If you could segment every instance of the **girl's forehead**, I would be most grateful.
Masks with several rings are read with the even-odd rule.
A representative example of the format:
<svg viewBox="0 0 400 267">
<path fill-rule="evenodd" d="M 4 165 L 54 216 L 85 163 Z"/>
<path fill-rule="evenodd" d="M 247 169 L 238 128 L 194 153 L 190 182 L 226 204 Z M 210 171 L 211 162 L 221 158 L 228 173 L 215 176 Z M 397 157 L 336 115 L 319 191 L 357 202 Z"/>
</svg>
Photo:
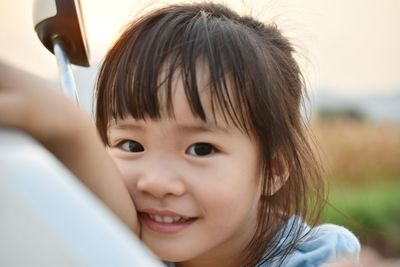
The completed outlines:
<svg viewBox="0 0 400 267">
<path fill-rule="evenodd" d="M 151 121 L 164 122 L 165 124 L 174 125 L 179 128 L 202 128 L 215 130 L 226 131 L 233 128 L 231 124 L 223 119 L 223 115 L 219 108 L 215 110 L 212 106 L 210 92 L 206 87 L 207 85 L 204 80 L 204 87 L 202 83 L 198 83 L 198 92 L 200 99 L 201 105 L 204 111 L 206 118 L 205 120 L 201 119 L 195 112 L 193 112 L 183 85 L 182 79 L 177 78 L 171 92 L 171 109 L 169 112 L 167 102 L 163 99 L 165 96 L 160 97 L 161 111 L 161 116 L 156 119 L 135 120 L 130 115 L 131 121 L 146 123 L 146 121 Z M 166 90 L 159 90 L 162 92 Z"/>
<path fill-rule="evenodd" d="M 111 112 L 110 124 L 112 119 L 122 118 L 130 116 L 136 119 L 153 120 L 158 120 L 173 119 L 178 122 L 199 121 L 203 123 L 214 125 L 224 128 L 229 128 L 233 127 L 239 129 L 243 132 L 249 133 L 249 122 L 247 110 L 244 103 L 240 101 L 241 97 L 237 87 L 232 86 L 234 83 L 230 74 L 224 73 L 217 75 L 212 74 L 210 70 L 212 68 L 207 60 L 199 58 L 193 66 L 175 66 L 168 59 L 157 73 L 153 73 L 155 78 L 155 84 L 149 84 L 143 81 L 151 81 L 148 79 L 140 79 L 140 76 L 133 77 L 139 79 L 137 81 L 115 89 L 112 97 L 117 104 L 113 107 L 116 112 Z"/>
<path fill-rule="evenodd" d="M 168 127 L 173 127 L 181 129 L 191 129 L 204 130 L 214 132 L 224 132 L 235 131 L 239 130 L 230 123 L 224 118 L 221 108 L 212 106 L 211 95 L 207 71 L 199 67 L 199 74 L 197 77 L 197 93 L 200 99 L 200 103 L 207 119 L 201 119 L 193 110 L 189 101 L 190 97 L 185 89 L 184 80 L 178 71 L 174 76 L 171 84 L 170 93 L 170 98 L 168 101 L 168 89 L 163 87 L 168 85 L 163 85 L 159 88 L 158 95 L 160 106 L 160 117 L 154 118 L 147 116 L 143 118 L 134 118 L 131 114 L 126 114 L 123 118 L 110 121 L 109 126 L 110 128 L 133 124 L 145 127 L 146 125 L 157 124 L 161 123 Z"/>
<path fill-rule="evenodd" d="M 193 110 L 194 100 L 195 96 L 198 96 L 199 100 L 199 104 L 205 112 L 206 118 L 212 122 L 217 123 L 221 120 L 222 111 L 220 105 L 213 105 L 217 102 L 213 99 L 214 95 L 211 90 L 216 90 L 210 85 L 213 83 L 210 78 L 210 72 L 207 64 L 204 60 L 198 59 L 195 68 L 195 81 L 196 87 L 194 88 L 189 85 L 187 74 L 184 73 L 182 69 L 176 69 L 171 77 L 171 88 L 168 88 L 168 85 L 165 81 L 169 71 L 166 67 L 160 72 L 159 79 L 159 83 L 161 85 L 158 91 L 158 96 L 161 107 L 161 116 L 178 118 L 183 115 L 186 117 L 192 117 L 195 119 L 199 119 Z M 169 106 L 172 106 L 172 114 L 169 114 Z M 191 87 L 189 91 L 187 87 Z M 185 116 L 190 114 L 192 116 Z"/>
<path fill-rule="evenodd" d="M 203 59 L 198 59 L 195 68 L 196 77 L 195 87 L 188 83 L 188 77 L 184 76 L 186 74 L 180 69 L 175 70 L 171 82 L 171 88 L 167 88 L 166 82 L 159 88 L 158 95 L 160 106 L 161 119 L 168 119 L 172 118 L 176 123 L 185 125 L 192 124 L 205 125 L 209 128 L 238 131 L 247 135 L 252 135 L 248 128 L 249 122 L 248 114 L 244 112 L 243 103 L 239 102 L 238 94 L 233 91 L 238 89 L 233 87 L 233 83 L 229 74 L 225 74 L 225 77 L 221 77 L 216 78 L 211 76 L 208 62 Z M 204 112 L 204 118 L 201 118 L 200 109 Z M 168 100 L 168 93 L 170 93 L 170 99 Z M 160 74 L 161 77 L 166 74 Z M 198 102 L 195 101 L 198 96 Z M 223 83 L 220 79 L 224 79 Z"/>
<path fill-rule="evenodd" d="M 189 66 L 190 71 L 186 70 L 182 66 L 178 67 L 173 66 L 170 60 L 166 60 L 158 73 L 158 83 L 160 86 L 159 92 L 161 96 L 169 89 L 167 81 L 171 80 L 170 81 L 172 88 L 172 92 L 175 89 L 184 89 L 189 86 L 193 88 L 193 84 L 187 84 L 189 81 L 196 84 L 198 93 L 201 94 L 205 91 L 210 91 L 204 89 L 209 88 L 211 83 L 212 83 L 210 73 L 209 64 L 205 59 L 199 58 L 193 66 Z"/>
</svg>

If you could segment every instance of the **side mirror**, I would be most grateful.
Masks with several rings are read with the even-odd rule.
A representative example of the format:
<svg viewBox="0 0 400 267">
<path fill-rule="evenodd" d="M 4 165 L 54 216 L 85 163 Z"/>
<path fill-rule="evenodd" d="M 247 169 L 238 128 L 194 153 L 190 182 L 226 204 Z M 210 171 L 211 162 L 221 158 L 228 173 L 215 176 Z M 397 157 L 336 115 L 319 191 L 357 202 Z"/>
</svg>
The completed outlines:
<svg viewBox="0 0 400 267">
<path fill-rule="evenodd" d="M 80 2 L 77 0 L 72 0 L 68 1 L 64 0 L 35 0 L 33 6 L 33 17 L 34 27 L 40 40 L 47 49 L 53 53 L 54 53 L 54 40 L 60 40 L 71 63 L 80 66 L 89 66 L 89 50 L 87 44 L 83 20 L 81 13 Z"/>
<path fill-rule="evenodd" d="M 33 4 L 33 19 L 35 30 L 40 40 L 46 48 L 56 56 L 63 90 L 67 93 L 67 95 L 78 103 L 79 101 L 74 77 L 70 65 L 70 63 L 82 66 L 89 66 L 89 52 L 86 39 L 81 12 L 80 3 L 78 0 L 35 0 Z"/>
</svg>

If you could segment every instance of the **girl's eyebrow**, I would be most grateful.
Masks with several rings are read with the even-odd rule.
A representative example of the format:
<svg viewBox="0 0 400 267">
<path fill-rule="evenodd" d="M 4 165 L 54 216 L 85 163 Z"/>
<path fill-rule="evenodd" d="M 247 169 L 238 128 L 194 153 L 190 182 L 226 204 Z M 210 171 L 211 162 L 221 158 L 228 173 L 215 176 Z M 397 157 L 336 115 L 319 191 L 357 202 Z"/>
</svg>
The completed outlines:
<svg viewBox="0 0 400 267">
<path fill-rule="evenodd" d="M 215 124 L 205 123 L 203 124 L 182 124 L 178 125 L 178 129 L 179 131 L 190 132 L 208 132 L 223 133 L 227 133 L 229 132 L 227 128 Z"/>
<path fill-rule="evenodd" d="M 116 124 L 114 123 L 109 126 L 109 129 L 117 129 L 126 130 L 126 129 L 138 131 L 136 130 L 143 130 L 143 128 L 142 126 L 129 123 L 120 123 Z"/>
<path fill-rule="evenodd" d="M 176 127 L 177 131 L 180 132 L 196 133 L 203 132 L 223 133 L 227 133 L 229 132 L 228 128 L 221 125 L 219 125 L 212 123 L 198 123 L 200 124 L 194 123 L 196 124 L 177 124 Z M 127 130 L 143 131 L 145 130 L 145 126 L 129 123 L 111 123 L 108 129 Z"/>
</svg>

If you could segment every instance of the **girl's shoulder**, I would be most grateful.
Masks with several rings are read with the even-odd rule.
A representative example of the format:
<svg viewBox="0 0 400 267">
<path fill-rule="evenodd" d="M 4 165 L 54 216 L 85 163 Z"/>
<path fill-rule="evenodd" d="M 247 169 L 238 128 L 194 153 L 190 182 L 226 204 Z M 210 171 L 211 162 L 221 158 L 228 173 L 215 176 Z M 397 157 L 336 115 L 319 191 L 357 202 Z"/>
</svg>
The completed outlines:
<svg viewBox="0 0 400 267">
<path fill-rule="evenodd" d="M 294 223 L 300 223 L 302 226 L 304 237 L 295 249 L 291 252 L 280 266 L 291 267 L 301 267 L 306 266 L 311 267 L 326 266 L 326 265 L 344 260 L 357 264 L 360 251 L 360 244 L 358 240 L 352 232 L 345 228 L 337 225 L 329 224 L 323 224 L 312 228 L 305 223 L 302 219 L 294 215 L 283 228 L 280 237 L 290 236 L 292 233 L 291 229 Z M 261 267 L 275 267 L 279 265 L 268 262 L 257 266 Z M 164 262 L 167 267 L 175 267 L 175 264 L 170 262 Z M 291 240 L 291 238 L 286 239 L 282 238 L 286 240 Z"/>
<path fill-rule="evenodd" d="M 337 225 L 329 224 L 324 224 L 311 228 L 305 223 L 305 222 L 301 222 L 304 224 L 303 230 L 306 234 L 304 239 L 300 242 L 293 252 L 288 255 L 283 266 L 287 267 L 304 266 L 323 266 L 326 264 L 337 262 L 343 260 L 358 263 L 358 259 L 360 251 L 360 244 L 358 240 L 352 232 L 345 228 Z"/>
<path fill-rule="evenodd" d="M 308 248 L 312 249 L 316 245 L 320 250 L 322 249 L 331 250 L 335 251 L 338 256 L 344 256 L 346 255 L 353 256 L 351 255 L 358 256 L 360 249 L 360 244 L 358 240 L 352 232 L 345 228 L 341 226 L 330 224 L 323 224 L 312 229 L 310 239 L 301 246 L 304 248 Z"/>
</svg>

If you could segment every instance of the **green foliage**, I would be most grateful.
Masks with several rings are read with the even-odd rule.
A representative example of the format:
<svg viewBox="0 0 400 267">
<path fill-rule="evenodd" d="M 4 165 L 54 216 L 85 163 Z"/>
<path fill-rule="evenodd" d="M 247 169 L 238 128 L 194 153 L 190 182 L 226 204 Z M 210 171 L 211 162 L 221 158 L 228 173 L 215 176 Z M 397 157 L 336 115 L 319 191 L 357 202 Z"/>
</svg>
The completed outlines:
<svg viewBox="0 0 400 267">
<path fill-rule="evenodd" d="M 375 247 L 382 253 L 387 256 L 400 256 L 400 180 L 395 181 L 379 182 L 355 185 L 346 185 L 342 187 L 338 185 L 331 189 L 329 200 L 330 206 L 328 204 L 324 214 L 325 222 L 341 225 L 351 230 L 360 238 L 362 242 Z"/>
</svg>

